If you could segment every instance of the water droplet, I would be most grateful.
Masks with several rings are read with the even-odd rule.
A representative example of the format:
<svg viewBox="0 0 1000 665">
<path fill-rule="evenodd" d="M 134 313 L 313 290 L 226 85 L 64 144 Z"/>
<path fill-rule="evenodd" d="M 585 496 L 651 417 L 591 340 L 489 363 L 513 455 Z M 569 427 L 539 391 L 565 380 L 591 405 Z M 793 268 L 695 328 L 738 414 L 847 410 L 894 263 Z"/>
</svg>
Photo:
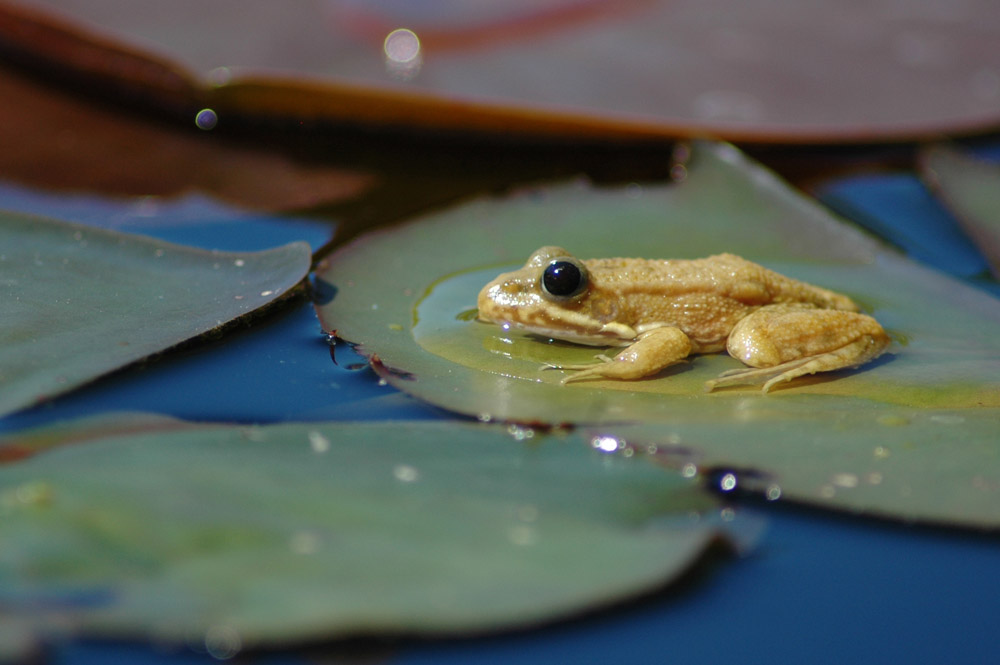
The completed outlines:
<svg viewBox="0 0 1000 665">
<path fill-rule="evenodd" d="M 853 488 L 858 486 L 859 480 L 857 475 L 850 473 L 839 473 L 832 476 L 831 481 L 833 485 L 844 488 Z"/>
<path fill-rule="evenodd" d="M 692 463 L 687 463 L 682 467 L 681 472 L 682 476 L 686 478 L 693 478 L 697 475 L 698 471 L 697 466 Z"/>
<path fill-rule="evenodd" d="M 530 427 L 526 427 L 515 424 L 511 424 L 507 427 L 507 431 L 516 441 L 522 441 L 533 438 L 535 435 L 535 430 Z"/>
<path fill-rule="evenodd" d="M 383 46 L 386 71 L 394 78 L 402 80 L 410 80 L 419 74 L 422 64 L 422 51 L 419 38 L 413 31 L 405 28 L 400 28 L 392 31 L 386 36 Z"/>
<path fill-rule="evenodd" d="M 491 414 L 486 412 L 482 412 L 477 415 L 477 420 L 484 423 L 488 423 L 492 421 L 493 418 Z"/>
<path fill-rule="evenodd" d="M 409 483 L 417 481 L 419 478 L 419 471 L 414 467 L 407 465 L 398 465 L 394 467 L 393 472 L 394 477 L 401 482 Z"/>
<path fill-rule="evenodd" d="M 261 298 L 262 297 L 268 297 L 274 294 L 274 290 L 265 290 L 260 293 Z"/>
<path fill-rule="evenodd" d="M 884 459 L 890 457 L 890 450 L 883 446 L 876 446 L 873 452 L 875 459 Z"/>
<path fill-rule="evenodd" d="M 607 453 L 616 452 L 619 448 L 623 446 L 623 443 L 613 436 L 602 435 L 592 438 L 591 442 L 591 446 L 596 449 Z"/>
<path fill-rule="evenodd" d="M 735 474 L 731 472 L 727 472 L 720 477 L 718 485 L 723 492 L 730 492 L 736 489 L 737 485 L 737 478 Z"/>
<path fill-rule="evenodd" d="M 209 628 L 206 632 L 204 642 L 205 648 L 209 655 L 218 660 L 227 660 L 236 656 L 242 648 L 242 640 L 238 631 L 230 625 L 218 625 Z"/>
<path fill-rule="evenodd" d="M 782 491 L 779 485 L 775 484 L 772 484 L 767 487 L 765 492 L 765 496 L 768 501 L 775 501 L 781 498 Z"/>
<path fill-rule="evenodd" d="M 328 451 L 330 447 L 330 440 L 319 431 L 313 430 L 308 433 L 308 437 L 310 445 L 313 451 L 317 453 L 324 453 Z"/>
<path fill-rule="evenodd" d="M 245 260 L 241 259 L 237 259 L 232 263 L 237 267 L 241 267 L 245 266 Z"/>
<path fill-rule="evenodd" d="M 195 116 L 195 123 L 198 128 L 207 131 L 209 131 L 215 128 L 218 122 L 218 117 L 215 111 L 209 108 L 200 110 Z"/>
<path fill-rule="evenodd" d="M 163 257 L 165 253 L 163 249 L 156 249 L 154 252 L 154 256 L 158 258 L 159 258 Z"/>
<path fill-rule="evenodd" d="M 732 522 L 735 518 L 736 514 L 734 509 L 730 507 L 725 507 L 720 512 L 720 518 L 725 522 Z"/>
<path fill-rule="evenodd" d="M 670 169 L 669 175 L 671 180 L 676 183 L 684 182 L 688 176 L 688 170 L 686 166 L 682 164 L 674 164 Z"/>
</svg>

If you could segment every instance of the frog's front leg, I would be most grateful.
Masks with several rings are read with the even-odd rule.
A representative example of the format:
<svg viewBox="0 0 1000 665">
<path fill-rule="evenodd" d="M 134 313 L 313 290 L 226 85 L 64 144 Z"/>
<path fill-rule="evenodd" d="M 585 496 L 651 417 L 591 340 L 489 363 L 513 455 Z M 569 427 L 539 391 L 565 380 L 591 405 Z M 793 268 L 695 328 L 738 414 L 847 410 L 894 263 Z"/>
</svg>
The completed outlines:
<svg viewBox="0 0 1000 665">
<path fill-rule="evenodd" d="M 869 316 L 851 311 L 820 309 L 798 304 L 780 304 L 763 307 L 738 322 L 728 337 L 727 351 L 754 369 L 731 370 L 704 384 L 707 390 L 730 385 L 763 383 L 762 392 L 767 392 L 775 385 L 804 375 L 859 366 L 881 355 L 891 341 L 879 323 Z"/>
<path fill-rule="evenodd" d="M 579 371 L 562 379 L 563 384 L 582 380 L 601 379 L 632 380 L 651 375 L 687 357 L 692 351 L 692 342 L 680 329 L 672 327 L 659 327 L 640 334 L 636 341 L 613 358 L 598 356 L 602 363 L 582 365 L 546 366 L 555 369 Z"/>
</svg>

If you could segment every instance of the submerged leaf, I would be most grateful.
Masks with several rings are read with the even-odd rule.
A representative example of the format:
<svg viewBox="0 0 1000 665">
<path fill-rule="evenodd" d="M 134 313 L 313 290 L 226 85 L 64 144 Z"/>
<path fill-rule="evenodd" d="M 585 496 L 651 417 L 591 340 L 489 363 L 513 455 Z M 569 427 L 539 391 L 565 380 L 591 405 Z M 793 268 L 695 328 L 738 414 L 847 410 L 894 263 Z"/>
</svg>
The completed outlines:
<svg viewBox="0 0 1000 665">
<path fill-rule="evenodd" d="M 387 381 L 413 395 L 443 407 L 487 419 L 556 423 L 661 423 L 664 433 L 676 424 L 703 424 L 705 440 L 732 439 L 732 428 L 739 428 L 741 439 L 779 448 L 810 440 L 852 416 L 870 423 L 879 418 L 909 418 L 913 411 L 950 418 L 954 409 L 973 408 L 976 416 L 947 430 L 950 436 L 992 450 L 996 445 L 987 431 L 970 423 L 1000 416 L 1000 340 L 993 332 L 1000 323 L 1000 304 L 988 296 L 893 254 L 839 221 L 725 145 L 698 144 L 688 165 L 687 179 L 679 184 L 606 190 L 574 186 L 553 187 L 500 200 L 476 201 L 392 230 L 363 237 L 334 254 L 319 275 L 337 291 L 333 301 L 317 309 L 326 328 L 360 347 Z M 756 386 L 702 393 L 704 381 L 742 364 L 724 354 L 697 356 L 650 379 L 627 382 L 599 381 L 560 386 L 561 372 L 541 370 L 541 363 L 589 362 L 595 350 L 516 333 L 469 319 L 479 288 L 499 272 L 520 265 L 535 248 L 560 244 L 579 257 L 628 256 L 692 258 L 718 252 L 734 252 L 792 277 L 848 294 L 879 320 L 896 340 L 886 357 L 859 369 L 798 379 L 763 396 Z M 835 439 L 854 460 L 871 458 L 870 443 L 844 435 Z M 940 519 L 918 506 L 885 505 L 884 513 Z M 910 430 L 882 428 L 883 445 L 902 445 Z M 837 470 L 802 446 L 803 462 L 827 474 Z M 970 480 L 978 463 L 968 459 L 961 482 Z M 963 520 L 963 506 L 955 506 L 948 518 Z M 758 465 L 766 471 L 769 462 L 762 454 Z M 754 468 L 754 459 L 740 461 Z"/>
<path fill-rule="evenodd" d="M 960 224 L 989 262 L 994 277 L 1000 278 L 1000 164 L 983 161 L 958 149 L 944 145 L 935 145 L 925 150 L 921 162 L 924 178 L 929 181 L 955 215 Z"/>
<path fill-rule="evenodd" d="M 301 242 L 258 253 L 221 253 L 188 248 L 148 238 L 11 213 L 0 213 L 0 416 L 74 388 L 108 372 L 209 331 L 280 298 L 306 275 L 312 257 L 308 246 Z"/>
<path fill-rule="evenodd" d="M 645 460 L 605 454 L 578 435 L 449 422 L 389 423 L 247 427 L 197 426 L 155 419 L 146 432 L 128 433 L 112 420 L 75 423 L 56 432 L 27 433 L 0 443 L 30 450 L 41 444 L 41 452 L 0 468 L 0 607 L 43 628 L 52 620 L 88 635 L 141 635 L 159 639 L 201 641 L 224 629 L 244 646 L 372 632 L 450 634 L 524 626 L 572 614 L 654 589 L 687 569 L 717 535 L 709 520 L 696 518 L 716 508 L 706 494 L 680 475 L 666 475 Z M 86 444 L 52 448 L 54 437 L 67 443 Z"/>
</svg>

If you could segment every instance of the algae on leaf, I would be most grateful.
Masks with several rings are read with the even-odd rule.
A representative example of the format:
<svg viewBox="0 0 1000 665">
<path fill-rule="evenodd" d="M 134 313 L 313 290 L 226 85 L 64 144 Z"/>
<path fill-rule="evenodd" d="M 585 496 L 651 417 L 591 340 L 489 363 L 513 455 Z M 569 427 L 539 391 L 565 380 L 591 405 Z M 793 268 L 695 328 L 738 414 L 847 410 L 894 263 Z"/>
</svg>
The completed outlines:
<svg viewBox="0 0 1000 665">
<path fill-rule="evenodd" d="M 457 634 L 507 629 L 554 620 L 657 589 L 687 569 L 719 535 L 711 518 L 718 505 L 690 479 L 662 472 L 647 460 L 603 453 L 578 434 L 455 422 L 296 424 L 260 427 L 201 426 L 158 418 L 146 421 L 116 417 L 23 434 L 0 441 L 0 450 L 16 444 L 20 460 L 0 467 L 0 605 L 40 630 L 65 627 L 80 634 L 197 641 L 225 629 L 245 647 L 360 634 Z"/>
<path fill-rule="evenodd" d="M 104 374 L 220 326 L 280 298 L 305 277 L 312 256 L 307 244 L 299 242 L 259 253 L 212 252 L 176 245 L 149 238 L 13 213 L 0 213 L 0 415 L 16 411 L 77 387 Z"/>
</svg>

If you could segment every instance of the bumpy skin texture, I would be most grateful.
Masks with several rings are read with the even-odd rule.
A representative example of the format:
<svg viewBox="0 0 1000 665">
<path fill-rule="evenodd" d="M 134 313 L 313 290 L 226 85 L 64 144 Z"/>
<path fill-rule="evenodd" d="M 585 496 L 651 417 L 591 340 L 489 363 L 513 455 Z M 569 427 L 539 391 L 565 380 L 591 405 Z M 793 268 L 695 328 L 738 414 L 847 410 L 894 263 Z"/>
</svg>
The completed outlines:
<svg viewBox="0 0 1000 665">
<path fill-rule="evenodd" d="M 857 306 L 846 296 L 796 280 L 729 253 L 693 260 L 654 260 L 627 258 L 577 260 L 561 247 L 543 247 L 534 253 L 522 269 L 501 275 L 484 287 L 477 298 L 481 320 L 522 328 L 544 336 L 590 345 L 629 347 L 612 359 L 600 355 L 598 364 L 557 367 L 578 372 L 565 377 L 563 383 L 591 379 L 635 379 L 652 375 L 694 353 L 727 351 L 754 369 L 732 371 L 707 384 L 707 389 L 744 383 L 763 383 L 763 390 L 802 375 L 860 365 L 880 355 L 889 346 L 889 338 L 874 318 L 857 312 Z M 586 279 L 579 293 L 570 298 L 555 298 L 542 287 L 542 273 L 557 259 L 581 266 Z"/>
</svg>

